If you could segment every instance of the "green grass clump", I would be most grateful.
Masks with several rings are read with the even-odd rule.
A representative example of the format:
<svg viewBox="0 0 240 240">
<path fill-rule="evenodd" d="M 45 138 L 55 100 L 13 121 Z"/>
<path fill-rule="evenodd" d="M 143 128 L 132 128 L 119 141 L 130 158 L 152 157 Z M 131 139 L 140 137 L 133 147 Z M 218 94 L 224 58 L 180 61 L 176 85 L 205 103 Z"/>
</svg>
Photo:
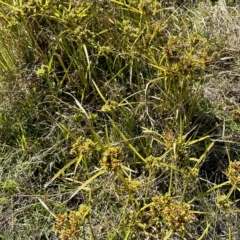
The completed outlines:
<svg viewBox="0 0 240 240">
<path fill-rule="evenodd" d="M 234 110 L 228 109 L 232 117 L 224 113 L 224 106 L 207 97 L 208 85 L 215 81 L 216 71 L 227 58 L 224 40 L 220 33 L 213 36 L 208 34 L 210 21 L 211 13 L 206 13 L 203 5 L 212 10 L 222 6 L 220 1 L 213 8 L 209 2 L 188 5 L 154 0 L 127 1 L 123 0 L 83 1 L 1 1 L 1 20 L 0 67 L 1 89 L 8 89 L 3 95 L 5 103 L 0 106 L 0 140 L 2 144 L 0 178 L 1 191 L 0 206 L 4 216 L 12 215 L 7 218 L 10 226 L 0 217 L 6 239 L 56 239 L 233 239 L 237 239 L 239 235 L 237 223 L 240 168 L 238 159 L 239 151 L 235 139 L 225 138 L 230 129 L 235 136 L 239 134 L 238 127 L 233 128 L 239 121 L 237 102 Z M 219 45 L 212 44 L 218 38 Z M 227 94 L 218 91 L 226 98 Z M 15 94 L 15 89 L 22 94 Z"/>
</svg>

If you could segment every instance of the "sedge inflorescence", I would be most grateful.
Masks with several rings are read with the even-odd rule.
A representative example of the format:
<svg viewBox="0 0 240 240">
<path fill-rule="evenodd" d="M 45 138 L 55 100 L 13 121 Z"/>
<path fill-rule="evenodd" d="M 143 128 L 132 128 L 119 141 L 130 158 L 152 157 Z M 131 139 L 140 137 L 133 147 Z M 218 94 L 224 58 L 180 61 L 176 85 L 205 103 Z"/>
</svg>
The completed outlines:
<svg viewBox="0 0 240 240">
<path fill-rule="evenodd" d="M 219 209 L 223 211 L 225 210 L 229 210 L 232 204 L 232 203 L 233 202 L 229 201 L 229 197 L 226 195 L 219 195 L 217 198 L 217 204 L 216 204 Z"/>
<path fill-rule="evenodd" d="M 194 215 L 191 211 L 190 209 L 190 205 L 186 203 L 182 203 L 175 201 L 172 200 L 169 194 L 167 194 L 163 196 L 156 196 L 152 198 L 152 202 L 150 206 L 150 213 L 155 222 L 165 222 L 169 228 L 175 230 L 173 231 L 184 232 L 186 229 L 187 225 L 195 220 L 195 216 Z"/>
<path fill-rule="evenodd" d="M 230 162 L 230 165 L 226 173 L 227 176 L 231 184 L 237 187 L 238 188 L 240 188 L 240 161 L 233 161 L 235 162 Z"/>
<path fill-rule="evenodd" d="M 160 163 L 160 159 L 159 157 L 155 157 L 151 155 L 149 156 L 145 159 L 146 163 L 146 168 L 150 170 L 154 170 L 162 168 L 161 167 Z"/>
<path fill-rule="evenodd" d="M 103 156 L 100 162 L 101 166 L 107 171 L 111 171 L 115 170 L 118 166 L 120 166 L 122 161 L 123 155 L 122 149 L 118 146 L 116 147 L 109 147 L 103 154 Z"/>
<path fill-rule="evenodd" d="M 58 234 L 61 240 L 66 240 L 79 239 L 80 237 L 80 229 L 81 227 L 84 223 L 85 218 L 89 215 L 90 211 L 90 207 L 86 205 L 82 204 L 77 211 L 71 211 L 68 213 L 60 214 L 56 216 L 56 222 L 53 226 L 53 230 L 57 236 Z"/>
<path fill-rule="evenodd" d="M 104 112 L 111 112 L 115 110 L 118 106 L 118 103 L 117 102 L 108 100 L 105 104 L 105 105 L 102 106 L 101 110 Z"/>
<path fill-rule="evenodd" d="M 129 179 L 125 178 L 126 183 L 126 187 L 123 183 L 121 187 L 124 191 L 125 190 L 127 185 L 128 189 L 129 191 L 130 189 L 131 193 L 138 193 L 139 191 L 143 186 L 142 182 L 138 180 L 134 179 Z"/>
<path fill-rule="evenodd" d="M 74 156 L 80 155 L 87 156 L 91 156 L 93 152 L 95 149 L 96 145 L 92 140 L 87 138 L 87 139 L 81 136 L 80 136 L 72 146 L 72 148 L 70 152 L 71 155 Z"/>
</svg>

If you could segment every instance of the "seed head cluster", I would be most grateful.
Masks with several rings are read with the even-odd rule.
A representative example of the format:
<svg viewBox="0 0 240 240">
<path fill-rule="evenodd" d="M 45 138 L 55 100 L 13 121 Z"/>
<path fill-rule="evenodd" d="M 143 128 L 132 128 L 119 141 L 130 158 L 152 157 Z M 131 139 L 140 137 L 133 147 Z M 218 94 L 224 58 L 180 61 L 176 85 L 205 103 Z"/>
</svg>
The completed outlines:
<svg viewBox="0 0 240 240">
<path fill-rule="evenodd" d="M 84 137 L 80 136 L 77 140 L 72 146 L 72 148 L 70 152 L 71 155 L 74 156 L 82 155 L 85 156 L 91 156 L 96 146 L 96 144 L 90 139 L 85 139 Z"/>
<path fill-rule="evenodd" d="M 53 230 L 55 234 L 59 236 L 61 240 L 65 240 L 80 239 L 80 231 L 81 227 L 84 223 L 85 218 L 89 215 L 90 211 L 90 207 L 86 205 L 81 205 L 77 211 L 71 211 L 68 213 L 61 214 L 57 215 L 56 222 L 53 226 Z"/>
<path fill-rule="evenodd" d="M 102 106 L 101 110 L 104 112 L 111 112 L 115 110 L 117 108 L 118 104 L 117 102 L 108 100 L 105 104 L 105 105 Z"/>
<path fill-rule="evenodd" d="M 226 173 L 227 176 L 231 184 L 237 187 L 238 188 L 240 188 L 240 161 L 233 161 L 235 162 L 230 162 L 230 165 Z"/>
<path fill-rule="evenodd" d="M 186 229 L 187 225 L 195 220 L 195 216 L 194 215 L 190 210 L 190 205 L 186 203 L 180 203 L 172 200 L 170 196 L 170 195 L 167 194 L 163 196 L 156 196 L 152 198 L 152 202 L 150 206 L 150 213 L 155 222 L 159 222 L 161 221 L 166 223 L 169 227 L 169 228 L 175 230 L 173 231 L 184 232 Z"/>
<path fill-rule="evenodd" d="M 122 164 L 121 163 L 123 157 L 123 153 L 121 148 L 119 147 L 109 147 L 103 154 L 103 156 L 100 162 L 101 166 L 104 167 L 105 170 L 110 171 L 112 171 Z"/>
</svg>

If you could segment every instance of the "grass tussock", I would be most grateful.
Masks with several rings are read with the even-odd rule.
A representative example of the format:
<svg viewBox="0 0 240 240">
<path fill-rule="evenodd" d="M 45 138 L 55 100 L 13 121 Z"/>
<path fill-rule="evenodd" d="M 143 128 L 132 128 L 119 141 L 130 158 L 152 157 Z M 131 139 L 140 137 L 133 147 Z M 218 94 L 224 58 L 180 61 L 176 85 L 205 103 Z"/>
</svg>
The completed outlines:
<svg viewBox="0 0 240 240">
<path fill-rule="evenodd" d="M 2 101 L 0 105 L 0 129 L 1 157 L 0 178 L 1 238 L 6 239 L 197 239 L 238 239 L 240 235 L 237 223 L 239 219 L 240 162 L 239 157 L 239 104 L 237 91 L 239 87 L 238 70 L 238 5 L 222 0 L 183 3 L 179 1 L 134 0 L 72 1 L 10 1 L 1 1 L 0 22 L 1 39 L 0 48 L 0 70 Z"/>
</svg>

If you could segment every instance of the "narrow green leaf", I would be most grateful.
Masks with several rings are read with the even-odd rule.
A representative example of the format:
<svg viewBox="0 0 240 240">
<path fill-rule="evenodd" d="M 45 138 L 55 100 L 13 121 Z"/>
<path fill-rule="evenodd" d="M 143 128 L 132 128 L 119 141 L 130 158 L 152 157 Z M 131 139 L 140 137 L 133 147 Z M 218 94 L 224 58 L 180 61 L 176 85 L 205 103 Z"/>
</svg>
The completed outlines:
<svg viewBox="0 0 240 240">
<path fill-rule="evenodd" d="M 87 188 L 86 187 L 86 185 L 87 185 L 93 181 L 95 179 L 106 172 L 104 169 L 100 169 L 100 171 L 98 172 L 85 182 L 79 187 L 77 189 L 66 202 L 67 202 L 73 198 L 77 193 L 83 189 Z"/>
<path fill-rule="evenodd" d="M 79 160 L 79 157 L 82 158 L 81 154 L 80 156 L 74 159 L 67 164 L 54 175 L 44 186 L 44 188 L 46 188 L 57 178 L 68 168 L 73 164 L 76 162 L 81 160 L 81 159 Z"/>
<path fill-rule="evenodd" d="M 121 130 L 120 130 L 112 119 L 110 119 L 114 128 L 119 134 L 124 141 L 133 152 L 136 155 L 145 163 L 146 162 L 144 158 L 141 155 L 128 140 Z"/>
</svg>

